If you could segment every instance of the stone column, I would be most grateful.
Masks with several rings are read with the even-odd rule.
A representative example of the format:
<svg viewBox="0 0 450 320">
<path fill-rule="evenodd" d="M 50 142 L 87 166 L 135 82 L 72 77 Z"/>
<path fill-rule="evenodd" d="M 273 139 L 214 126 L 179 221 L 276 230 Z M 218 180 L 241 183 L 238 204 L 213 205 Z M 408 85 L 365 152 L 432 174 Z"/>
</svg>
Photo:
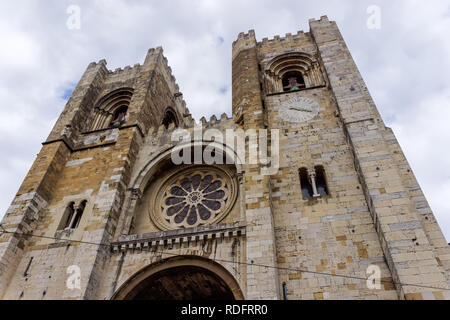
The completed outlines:
<svg viewBox="0 0 450 320">
<path fill-rule="evenodd" d="M 311 172 L 310 175 L 311 183 L 313 191 L 313 197 L 315 198 L 320 197 L 320 194 L 318 192 L 316 182 L 316 174 L 315 172 Z"/>
</svg>

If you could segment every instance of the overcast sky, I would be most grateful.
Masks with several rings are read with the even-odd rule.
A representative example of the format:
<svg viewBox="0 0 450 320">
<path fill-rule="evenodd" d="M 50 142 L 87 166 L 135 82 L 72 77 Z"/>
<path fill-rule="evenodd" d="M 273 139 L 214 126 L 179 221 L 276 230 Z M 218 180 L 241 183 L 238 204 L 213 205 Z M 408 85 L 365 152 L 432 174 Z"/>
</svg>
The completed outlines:
<svg viewBox="0 0 450 320">
<path fill-rule="evenodd" d="M 138 0 L 28 0 L 0 1 L 0 151 L 0 218 L 9 205 L 72 91 L 89 63 L 106 58 L 109 69 L 142 63 L 149 48 L 162 46 L 189 108 L 197 120 L 203 116 L 231 114 L 231 44 L 240 32 L 255 29 L 258 40 L 301 30 L 309 31 L 308 20 L 325 15 L 337 22 L 376 103 L 387 125 L 393 128 L 448 240 L 450 240 L 450 151 L 450 5 L 449 0 L 418 1 L 414 0 L 376 1 L 319 1 L 294 0 L 288 1 L 244 0 L 235 1 L 201 0 L 158 1 Z M 68 29 L 67 22 L 69 15 L 66 10 L 72 5 L 78 5 L 81 10 L 81 29 Z M 381 10 L 381 29 L 367 28 L 368 8 L 376 4 Z"/>
</svg>

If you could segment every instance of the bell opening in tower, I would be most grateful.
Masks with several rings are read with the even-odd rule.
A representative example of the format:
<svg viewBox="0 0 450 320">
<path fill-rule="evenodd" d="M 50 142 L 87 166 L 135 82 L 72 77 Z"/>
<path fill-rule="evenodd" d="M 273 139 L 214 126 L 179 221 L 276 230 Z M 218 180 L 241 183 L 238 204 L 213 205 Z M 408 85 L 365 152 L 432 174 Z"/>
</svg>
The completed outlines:
<svg viewBox="0 0 450 320">
<path fill-rule="evenodd" d="M 292 72 L 287 72 L 283 77 L 283 88 L 284 92 L 296 91 L 305 88 L 305 82 L 302 73 L 297 71 L 290 71 Z"/>
</svg>

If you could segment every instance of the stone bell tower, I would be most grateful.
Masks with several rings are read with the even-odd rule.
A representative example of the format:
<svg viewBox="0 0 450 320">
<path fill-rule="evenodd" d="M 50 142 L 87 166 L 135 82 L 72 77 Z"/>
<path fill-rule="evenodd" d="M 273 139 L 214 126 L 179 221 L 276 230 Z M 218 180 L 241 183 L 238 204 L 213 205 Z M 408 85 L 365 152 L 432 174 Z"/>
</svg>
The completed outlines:
<svg viewBox="0 0 450 320">
<path fill-rule="evenodd" d="M 150 49 L 143 65 L 138 64 L 113 71 L 107 69 L 105 60 L 90 64 L 82 77 L 20 188 L 1 224 L 7 232 L 0 237 L 0 298 L 11 299 L 69 299 L 73 298 L 92 299 L 96 297 L 96 290 L 102 275 L 102 268 L 109 253 L 108 244 L 115 232 L 140 145 L 150 129 L 163 123 L 167 126 L 173 125 L 190 126 L 193 122 L 161 48 Z M 67 271 L 70 265 L 79 266 L 81 270 L 80 290 L 69 290 L 66 285 Z M 83 245 L 75 240 L 107 245 Z M 27 237 L 22 234 L 32 234 L 39 237 Z"/>
<path fill-rule="evenodd" d="M 232 119 L 224 113 L 220 118 L 202 119 L 197 123 L 192 119 L 161 48 L 150 49 L 143 64 L 110 71 L 104 60 L 89 65 L 36 159 L 7 212 L 0 228 L 0 299 L 290 299 L 450 299 L 450 249 L 391 129 L 386 127 L 335 23 L 324 17 L 310 20 L 310 31 L 257 41 L 254 31 L 240 34 L 232 46 Z M 218 143 L 217 136 L 230 131 L 247 133 L 246 148 L 255 133 L 267 132 L 270 137 L 271 159 L 279 160 L 273 171 L 258 163 L 174 163 L 172 156 L 179 146 L 179 132 L 189 136 L 188 150 L 199 148 L 202 152 L 213 142 L 222 148 L 215 154 L 234 158 L 236 151 Z M 381 281 L 372 286 L 365 279 L 372 274 Z M 199 127 L 204 132 L 209 134 L 196 136 Z"/>
<path fill-rule="evenodd" d="M 247 278 L 249 296 L 256 298 L 264 291 L 270 298 L 279 298 L 282 292 L 290 299 L 438 299 L 449 298 L 449 247 L 391 129 L 386 127 L 335 23 L 323 17 L 319 20 L 310 20 L 310 31 L 257 41 L 253 29 L 246 34 L 241 33 L 233 45 L 233 115 L 237 123 L 247 128 L 280 129 L 280 169 L 278 174 L 263 178 L 250 170 L 246 172 L 247 212 L 255 212 L 258 218 L 249 223 L 253 228 L 267 228 L 267 233 L 255 235 L 256 244 L 249 256 L 257 264 L 275 264 L 279 267 L 300 272 L 263 269 Z M 377 266 L 381 272 L 382 290 L 369 290 L 364 282 L 335 277 L 316 276 L 299 270 L 306 270 L 334 275 L 351 274 L 365 279 L 370 266 Z M 249 225 L 247 225 L 247 242 L 252 241 L 249 236 Z"/>
</svg>

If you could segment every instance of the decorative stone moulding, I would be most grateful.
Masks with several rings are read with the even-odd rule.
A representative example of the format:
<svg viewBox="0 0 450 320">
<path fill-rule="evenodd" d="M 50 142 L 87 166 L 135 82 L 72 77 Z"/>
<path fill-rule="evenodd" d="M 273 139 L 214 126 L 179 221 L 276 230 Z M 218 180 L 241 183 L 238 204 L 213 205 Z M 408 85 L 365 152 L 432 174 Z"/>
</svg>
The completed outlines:
<svg viewBox="0 0 450 320">
<path fill-rule="evenodd" d="M 147 250 L 154 248 L 173 245 L 194 246 L 205 241 L 209 241 L 214 239 L 220 241 L 226 241 L 230 239 L 246 236 L 246 226 L 242 223 L 228 223 L 224 224 L 211 226 L 201 226 L 196 228 L 172 230 L 163 233 L 159 232 L 149 234 L 121 236 L 118 242 L 112 243 L 111 247 L 113 252 L 117 252 L 131 250 Z"/>
<path fill-rule="evenodd" d="M 162 230 L 169 230 L 185 228 L 191 228 L 218 223 L 225 218 L 233 207 L 237 197 L 237 181 L 230 173 L 216 166 L 195 166 L 172 174 L 162 180 L 160 184 L 153 193 L 150 198 L 149 212 L 151 220 Z"/>
</svg>

